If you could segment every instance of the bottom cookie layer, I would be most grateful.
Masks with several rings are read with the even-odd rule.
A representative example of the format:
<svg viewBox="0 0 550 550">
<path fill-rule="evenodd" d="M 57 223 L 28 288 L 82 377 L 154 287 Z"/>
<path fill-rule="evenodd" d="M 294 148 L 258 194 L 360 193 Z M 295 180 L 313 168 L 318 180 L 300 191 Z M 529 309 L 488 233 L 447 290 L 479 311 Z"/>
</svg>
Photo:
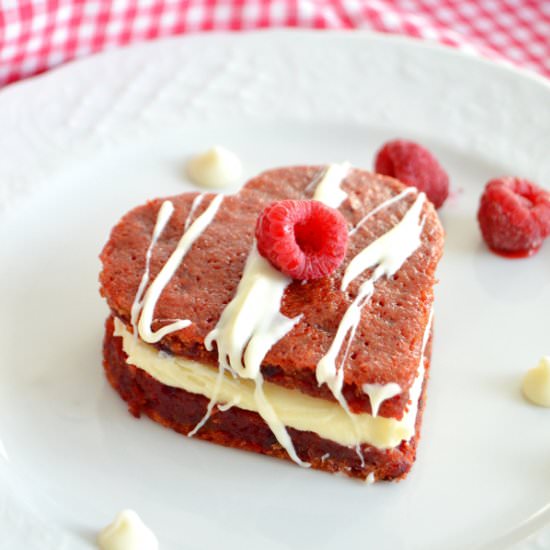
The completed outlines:
<svg viewBox="0 0 550 550">
<path fill-rule="evenodd" d="M 107 321 L 103 350 L 105 372 L 110 383 L 127 403 L 131 413 L 138 418 L 143 413 L 161 424 L 183 434 L 188 434 L 204 416 L 209 401 L 206 397 L 160 383 L 144 371 L 127 363 L 127 357 L 122 348 L 122 339 L 114 335 L 114 324 L 111 316 Z M 362 445 L 363 464 L 354 447 L 350 448 L 320 437 L 316 433 L 288 429 L 298 456 L 314 468 L 334 473 L 340 472 L 352 477 L 365 479 L 372 473 L 377 480 L 403 479 L 414 463 L 425 399 L 425 392 L 429 363 L 430 349 L 426 349 L 425 361 L 426 375 L 420 399 L 416 423 L 416 435 L 409 441 L 404 441 L 394 449 L 382 450 L 370 445 Z M 234 407 L 222 412 L 215 406 L 211 416 L 194 437 L 223 445 L 290 460 L 286 452 L 277 441 L 269 428 L 258 414 Z"/>
</svg>

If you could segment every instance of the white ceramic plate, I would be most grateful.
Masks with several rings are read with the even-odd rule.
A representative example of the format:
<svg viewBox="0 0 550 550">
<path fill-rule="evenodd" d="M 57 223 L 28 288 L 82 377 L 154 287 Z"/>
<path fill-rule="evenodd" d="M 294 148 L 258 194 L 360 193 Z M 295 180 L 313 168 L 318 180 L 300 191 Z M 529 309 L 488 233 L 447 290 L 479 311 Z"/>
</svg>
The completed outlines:
<svg viewBox="0 0 550 550">
<path fill-rule="evenodd" d="M 550 85 L 541 79 L 445 49 L 403 39 L 375 35 L 281 32 L 232 36 L 208 35 L 160 42 L 100 55 L 0 92 L 0 312 L 0 549 L 93 549 L 95 535 L 121 508 L 134 507 L 158 535 L 162 549 L 304 549 L 361 548 L 427 550 L 548 546 L 548 533 L 533 535 L 550 517 L 550 411 L 528 405 L 520 395 L 521 376 L 550 350 L 548 314 L 550 303 L 550 246 L 529 260 L 506 261 L 489 253 L 481 243 L 475 217 L 478 198 L 486 179 L 501 174 L 517 174 L 550 184 Z M 293 465 L 184 438 L 145 419 L 135 420 L 103 377 L 100 352 L 106 307 L 98 296 L 99 253 L 111 227 L 126 210 L 148 198 L 191 190 L 182 170 L 189 155 L 218 142 L 237 152 L 244 162 L 247 177 L 274 165 L 350 160 L 358 166 L 370 167 L 377 146 L 396 135 L 419 140 L 436 153 L 452 176 L 453 197 L 440 212 L 448 234 L 437 294 L 437 324 L 429 398 L 417 463 L 405 483 L 369 485 L 298 468 Z"/>
</svg>

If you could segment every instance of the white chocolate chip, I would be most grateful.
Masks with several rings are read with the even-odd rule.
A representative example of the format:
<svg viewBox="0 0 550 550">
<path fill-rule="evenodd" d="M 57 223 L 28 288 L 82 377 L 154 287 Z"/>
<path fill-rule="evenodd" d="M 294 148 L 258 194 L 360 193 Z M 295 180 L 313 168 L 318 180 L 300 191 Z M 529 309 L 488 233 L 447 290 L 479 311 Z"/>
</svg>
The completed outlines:
<svg viewBox="0 0 550 550">
<path fill-rule="evenodd" d="M 159 546 L 158 542 L 154 534 L 143 522 L 136 512 L 132 510 L 124 510 L 118 514 L 114 521 L 100 532 L 97 541 L 101 550 L 158 550 Z"/>
<path fill-rule="evenodd" d="M 222 188 L 237 183 L 242 173 L 242 164 L 239 158 L 232 152 L 220 146 L 214 146 L 208 150 L 193 157 L 189 161 L 187 165 L 187 173 L 191 180 L 198 185 L 210 188 Z"/>
<path fill-rule="evenodd" d="M 529 370 L 524 377 L 522 389 L 525 396 L 528 400 L 537 405 L 544 407 L 550 407 L 550 356 L 546 356 L 541 359 L 536 367 Z"/>
</svg>

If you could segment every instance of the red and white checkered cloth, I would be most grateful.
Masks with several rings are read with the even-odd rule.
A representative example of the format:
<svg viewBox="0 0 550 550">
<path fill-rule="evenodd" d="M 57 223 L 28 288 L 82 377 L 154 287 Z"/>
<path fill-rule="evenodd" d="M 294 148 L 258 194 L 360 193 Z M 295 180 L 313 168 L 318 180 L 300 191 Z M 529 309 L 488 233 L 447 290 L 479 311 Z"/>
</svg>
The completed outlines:
<svg viewBox="0 0 550 550">
<path fill-rule="evenodd" d="M 110 0 L 0 0 L 0 85 L 38 73 L 72 59 L 133 42 L 192 32 L 223 30 L 237 31 L 273 27 L 295 27 L 321 29 L 366 29 L 402 34 L 436 41 L 478 53 L 493 58 L 505 59 L 550 77 L 550 0 Z"/>
</svg>

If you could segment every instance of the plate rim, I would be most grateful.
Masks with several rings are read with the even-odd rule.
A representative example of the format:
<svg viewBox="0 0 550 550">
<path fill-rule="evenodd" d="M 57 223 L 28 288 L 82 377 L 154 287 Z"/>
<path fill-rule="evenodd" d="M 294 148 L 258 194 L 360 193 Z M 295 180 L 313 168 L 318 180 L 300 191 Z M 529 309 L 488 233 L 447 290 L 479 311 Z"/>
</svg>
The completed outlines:
<svg viewBox="0 0 550 550">
<path fill-rule="evenodd" d="M 545 88 L 550 92 L 550 79 L 534 70 L 517 65 L 512 61 L 500 56 L 491 58 L 478 51 L 463 48 L 446 44 L 429 39 L 394 33 L 387 33 L 370 29 L 352 29 L 348 30 L 334 29 L 322 29 L 290 28 L 286 27 L 234 31 L 217 30 L 161 37 L 153 40 L 147 40 L 110 48 L 66 61 L 43 72 L 8 84 L 0 88 L 0 97 L 9 90 L 13 90 L 46 79 L 93 59 L 122 55 L 126 50 L 155 47 L 160 43 L 165 43 L 192 40 L 207 41 L 211 38 L 238 39 L 262 39 L 266 36 L 275 37 L 283 36 L 308 37 L 322 35 L 353 40 L 357 38 L 363 40 L 386 42 L 428 50 L 451 56 L 465 61 L 483 65 L 489 68 L 495 68 L 528 80 Z"/>
<path fill-rule="evenodd" d="M 40 85 L 42 81 L 63 78 L 76 67 L 87 63 L 92 59 L 107 59 L 111 57 L 123 56 L 125 51 L 132 49 L 148 49 L 155 46 L 159 43 L 167 43 L 192 40 L 205 41 L 219 37 L 241 40 L 249 39 L 254 40 L 260 37 L 263 41 L 266 36 L 276 37 L 281 36 L 298 38 L 304 36 L 324 35 L 328 34 L 338 39 L 353 40 L 366 40 L 382 43 L 391 43 L 433 52 L 459 59 L 465 62 L 488 67 L 531 82 L 535 85 L 540 86 L 550 95 L 550 80 L 532 71 L 516 66 L 505 60 L 491 59 L 450 46 L 407 36 L 382 33 L 368 30 L 346 31 L 331 30 L 287 29 L 268 29 L 270 30 L 248 31 L 243 33 L 225 32 L 212 32 L 168 37 L 153 41 L 134 44 L 127 47 L 104 51 L 63 64 L 47 72 L 9 85 L 0 90 L 0 111 L 2 107 L 2 101 L 6 94 L 15 94 L 24 87 L 28 88 Z M 540 524 L 540 517 L 533 518 Z M 525 528 L 525 523 L 517 528 Z M 33 194 L 34 190 L 30 190 L 29 196 Z"/>
</svg>

